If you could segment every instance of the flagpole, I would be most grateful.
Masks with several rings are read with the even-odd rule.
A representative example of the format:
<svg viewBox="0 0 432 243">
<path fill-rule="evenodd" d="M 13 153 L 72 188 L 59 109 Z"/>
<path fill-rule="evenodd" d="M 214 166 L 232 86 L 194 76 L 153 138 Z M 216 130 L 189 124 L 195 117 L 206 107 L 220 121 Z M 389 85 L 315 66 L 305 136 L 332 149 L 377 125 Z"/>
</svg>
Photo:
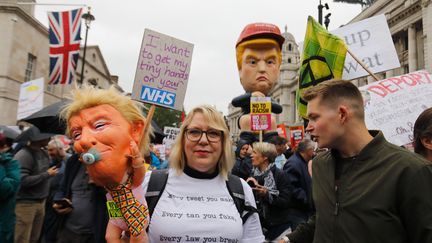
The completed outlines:
<svg viewBox="0 0 432 243">
<path fill-rule="evenodd" d="M 88 9 L 87 13 L 83 14 L 82 18 L 85 19 L 86 32 L 85 37 L 85 41 L 83 53 L 81 70 L 80 81 L 81 84 L 84 84 L 84 70 L 86 54 L 87 43 L 88 29 L 89 31 L 91 21 L 95 20 L 94 16 L 90 13 L 90 7 L 88 7 Z"/>
<path fill-rule="evenodd" d="M 347 48 L 347 52 L 364 68 L 375 80 L 375 81 L 379 81 L 379 78 L 373 73 L 372 72 L 364 63 L 360 60 Z"/>
</svg>

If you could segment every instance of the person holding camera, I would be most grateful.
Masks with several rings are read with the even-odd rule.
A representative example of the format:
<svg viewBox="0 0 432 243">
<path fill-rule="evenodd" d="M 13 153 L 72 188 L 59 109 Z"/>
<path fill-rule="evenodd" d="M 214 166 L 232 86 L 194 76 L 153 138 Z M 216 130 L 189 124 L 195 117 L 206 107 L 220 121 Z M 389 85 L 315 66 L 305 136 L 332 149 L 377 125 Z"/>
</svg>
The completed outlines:
<svg viewBox="0 0 432 243">
<path fill-rule="evenodd" d="M 45 216 L 43 225 L 42 236 L 45 242 L 46 243 L 53 243 L 57 242 L 57 233 L 59 222 L 61 218 L 53 209 L 53 199 L 56 192 L 59 188 L 64 172 L 66 160 L 71 156 L 66 153 L 64 144 L 57 138 L 53 138 L 49 142 L 47 146 L 47 151 L 51 161 L 50 167 L 54 167 L 58 168 L 58 173 L 54 177 L 50 179 L 50 183 L 49 194 L 45 206 Z"/>
<path fill-rule="evenodd" d="M 264 229 L 266 240 L 271 241 L 276 239 L 285 232 L 290 229 L 290 222 L 287 216 L 289 214 L 292 189 L 291 183 L 285 173 L 276 167 L 274 161 L 277 155 L 276 147 L 273 144 L 265 142 L 253 143 L 252 162 L 253 167 L 252 176 L 247 179 L 248 184 L 251 186 L 254 193 L 260 218 Z"/>
</svg>

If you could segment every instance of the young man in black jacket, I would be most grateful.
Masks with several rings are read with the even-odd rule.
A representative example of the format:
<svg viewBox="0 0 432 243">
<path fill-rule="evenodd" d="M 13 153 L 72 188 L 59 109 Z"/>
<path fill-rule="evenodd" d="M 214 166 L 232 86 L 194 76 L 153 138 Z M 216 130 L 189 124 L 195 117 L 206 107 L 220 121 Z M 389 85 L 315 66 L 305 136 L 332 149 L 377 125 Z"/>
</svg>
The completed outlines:
<svg viewBox="0 0 432 243">
<path fill-rule="evenodd" d="M 431 191 L 432 179 L 432 164 L 412 152 L 387 142 L 381 131 L 367 131 L 364 119 L 364 105 L 362 95 L 356 86 L 347 81 L 335 80 L 323 82 L 305 91 L 302 98 L 308 102 L 307 109 L 309 123 L 306 129 L 318 144 L 319 148 L 327 148 L 331 150 L 319 154 L 313 161 L 313 196 L 317 214 L 306 224 L 300 225 L 296 231 L 279 242 L 356 243 L 372 242 L 377 243 L 421 243 L 432 242 L 432 195 Z"/>
</svg>

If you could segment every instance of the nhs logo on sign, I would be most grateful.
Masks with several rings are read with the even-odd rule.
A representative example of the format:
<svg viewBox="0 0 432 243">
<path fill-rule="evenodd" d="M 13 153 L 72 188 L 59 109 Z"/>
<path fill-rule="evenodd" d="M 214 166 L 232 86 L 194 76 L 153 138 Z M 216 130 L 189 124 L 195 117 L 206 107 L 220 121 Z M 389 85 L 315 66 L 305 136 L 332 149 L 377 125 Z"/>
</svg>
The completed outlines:
<svg viewBox="0 0 432 243">
<path fill-rule="evenodd" d="M 142 86 L 140 97 L 141 100 L 146 101 L 150 103 L 161 104 L 159 105 L 165 106 L 174 107 L 175 100 L 176 98 L 176 94 L 174 93 L 163 90 L 157 89 L 150 87 L 146 86 Z"/>
</svg>

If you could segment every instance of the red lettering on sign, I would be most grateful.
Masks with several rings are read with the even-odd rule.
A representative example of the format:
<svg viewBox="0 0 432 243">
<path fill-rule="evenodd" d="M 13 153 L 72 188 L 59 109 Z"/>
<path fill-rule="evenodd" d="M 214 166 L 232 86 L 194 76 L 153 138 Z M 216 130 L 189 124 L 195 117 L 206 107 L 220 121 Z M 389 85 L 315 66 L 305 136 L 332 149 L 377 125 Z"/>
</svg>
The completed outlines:
<svg viewBox="0 0 432 243">
<path fill-rule="evenodd" d="M 381 87 L 382 86 L 375 85 L 371 85 L 373 86 L 368 87 L 368 91 L 372 92 L 382 97 L 384 97 L 388 94 L 387 90 Z"/>
<path fill-rule="evenodd" d="M 398 91 L 398 89 L 391 89 L 392 85 L 393 87 L 392 83 L 387 83 L 391 81 L 387 80 L 383 80 L 378 83 L 382 86 L 382 87 L 386 89 L 390 92 L 393 93 Z"/>
</svg>

